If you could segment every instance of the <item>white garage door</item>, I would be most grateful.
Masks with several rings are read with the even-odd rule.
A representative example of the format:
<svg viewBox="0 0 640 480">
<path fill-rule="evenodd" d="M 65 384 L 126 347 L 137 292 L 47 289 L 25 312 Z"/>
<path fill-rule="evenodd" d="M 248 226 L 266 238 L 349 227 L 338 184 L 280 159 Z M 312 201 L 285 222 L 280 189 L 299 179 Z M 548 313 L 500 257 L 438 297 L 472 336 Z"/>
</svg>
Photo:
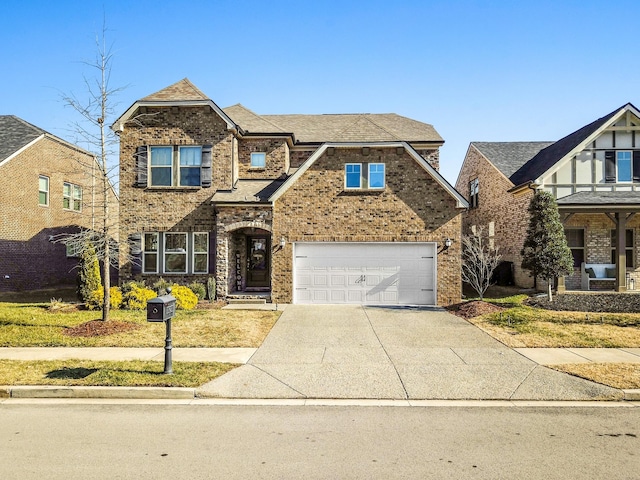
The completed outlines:
<svg viewBox="0 0 640 480">
<path fill-rule="evenodd" d="M 294 244 L 294 303 L 304 304 L 331 303 L 424 305 L 436 305 L 436 243 L 346 243 L 310 242 Z"/>
</svg>

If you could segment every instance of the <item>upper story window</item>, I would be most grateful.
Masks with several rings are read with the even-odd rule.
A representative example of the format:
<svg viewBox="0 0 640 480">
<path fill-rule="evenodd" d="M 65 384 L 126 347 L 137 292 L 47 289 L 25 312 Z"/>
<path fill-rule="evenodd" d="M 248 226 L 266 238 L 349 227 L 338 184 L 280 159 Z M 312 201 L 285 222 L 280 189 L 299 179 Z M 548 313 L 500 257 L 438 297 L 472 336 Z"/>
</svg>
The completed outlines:
<svg viewBox="0 0 640 480">
<path fill-rule="evenodd" d="M 371 163 L 367 164 L 355 163 L 347 163 L 345 166 L 345 189 L 361 189 L 380 190 L 384 189 L 386 184 L 385 173 L 385 163 Z"/>
<path fill-rule="evenodd" d="M 82 207 L 82 187 L 77 185 L 65 182 L 63 184 L 63 208 L 69 210 L 77 211 L 81 211 Z"/>
<path fill-rule="evenodd" d="M 265 168 L 266 166 L 266 153 L 262 152 L 253 152 L 255 153 L 251 153 L 251 168 Z"/>
<path fill-rule="evenodd" d="M 39 178 L 39 205 L 44 206 L 49 206 L 49 177 L 40 175 Z"/>
<path fill-rule="evenodd" d="M 362 188 L 362 164 L 345 164 L 345 187 L 348 189 L 357 189 Z"/>
<path fill-rule="evenodd" d="M 201 186 L 202 147 L 197 146 L 179 146 L 175 147 L 167 146 L 152 146 L 150 149 L 150 186 L 165 186 L 172 187 L 195 186 Z"/>
<path fill-rule="evenodd" d="M 368 165 L 368 184 L 369 188 L 374 189 L 383 189 L 385 186 L 385 163 L 372 163 Z"/>
<path fill-rule="evenodd" d="M 617 151 L 616 154 L 616 159 L 617 181 L 620 182 L 631 182 L 633 178 L 632 173 L 632 159 L 630 151 Z"/>
<path fill-rule="evenodd" d="M 479 180 L 480 179 L 476 178 L 469 183 L 469 207 L 474 208 L 478 207 L 479 187 Z"/>
</svg>

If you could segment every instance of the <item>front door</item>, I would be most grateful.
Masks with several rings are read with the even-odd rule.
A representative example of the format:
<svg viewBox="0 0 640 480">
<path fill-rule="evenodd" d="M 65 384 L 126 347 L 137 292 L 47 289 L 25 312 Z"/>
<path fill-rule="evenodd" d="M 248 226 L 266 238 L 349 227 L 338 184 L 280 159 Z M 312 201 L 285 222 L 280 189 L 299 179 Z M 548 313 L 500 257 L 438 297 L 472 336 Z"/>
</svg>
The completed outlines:
<svg viewBox="0 0 640 480">
<path fill-rule="evenodd" d="M 247 287 L 270 287 L 270 240 L 268 236 L 251 236 L 247 238 L 248 254 L 246 284 Z"/>
</svg>

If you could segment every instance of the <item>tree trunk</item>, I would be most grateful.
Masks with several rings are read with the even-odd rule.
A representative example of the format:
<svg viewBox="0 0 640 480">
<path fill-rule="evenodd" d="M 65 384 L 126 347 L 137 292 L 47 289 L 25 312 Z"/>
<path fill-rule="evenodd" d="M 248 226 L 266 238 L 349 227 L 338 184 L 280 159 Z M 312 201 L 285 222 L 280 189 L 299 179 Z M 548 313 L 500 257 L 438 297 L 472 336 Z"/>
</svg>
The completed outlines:
<svg viewBox="0 0 640 480">
<path fill-rule="evenodd" d="M 548 278 L 548 283 L 547 287 L 548 293 L 548 298 L 549 302 L 551 302 L 553 301 L 552 292 L 552 278 Z"/>
</svg>

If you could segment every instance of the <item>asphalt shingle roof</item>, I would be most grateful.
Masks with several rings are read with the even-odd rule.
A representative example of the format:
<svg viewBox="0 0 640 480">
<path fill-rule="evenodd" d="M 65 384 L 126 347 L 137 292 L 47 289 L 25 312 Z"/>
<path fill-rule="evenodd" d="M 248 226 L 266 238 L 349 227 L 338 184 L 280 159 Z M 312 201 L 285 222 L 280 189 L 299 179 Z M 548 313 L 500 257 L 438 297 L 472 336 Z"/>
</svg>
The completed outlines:
<svg viewBox="0 0 640 480">
<path fill-rule="evenodd" d="M 217 191 L 212 198 L 212 202 L 254 202 L 267 201 L 270 196 L 284 183 L 284 180 L 238 180 L 233 191 Z"/>
<path fill-rule="evenodd" d="M 472 142 L 471 144 L 481 153 L 500 171 L 508 178 L 509 178 L 540 151 L 554 142 Z"/>
<path fill-rule="evenodd" d="M 196 87 L 186 78 L 185 78 L 161 90 L 143 98 L 142 101 L 174 101 L 197 100 L 208 100 L 208 97 Z"/>
<path fill-rule="evenodd" d="M 1 162 L 31 142 L 47 132 L 13 115 L 2 115 L 0 118 L 0 162 Z"/>
<path fill-rule="evenodd" d="M 587 191 L 583 192 L 578 192 L 561 198 L 557 200 L 558 206 L 579 205 L 587 205 L 591 206 L 616 204 L 625 205 L 640 205 L 640 192 L 634 191 L 616 191 L 612 192 L 602 191 Z"/>
</svg>

